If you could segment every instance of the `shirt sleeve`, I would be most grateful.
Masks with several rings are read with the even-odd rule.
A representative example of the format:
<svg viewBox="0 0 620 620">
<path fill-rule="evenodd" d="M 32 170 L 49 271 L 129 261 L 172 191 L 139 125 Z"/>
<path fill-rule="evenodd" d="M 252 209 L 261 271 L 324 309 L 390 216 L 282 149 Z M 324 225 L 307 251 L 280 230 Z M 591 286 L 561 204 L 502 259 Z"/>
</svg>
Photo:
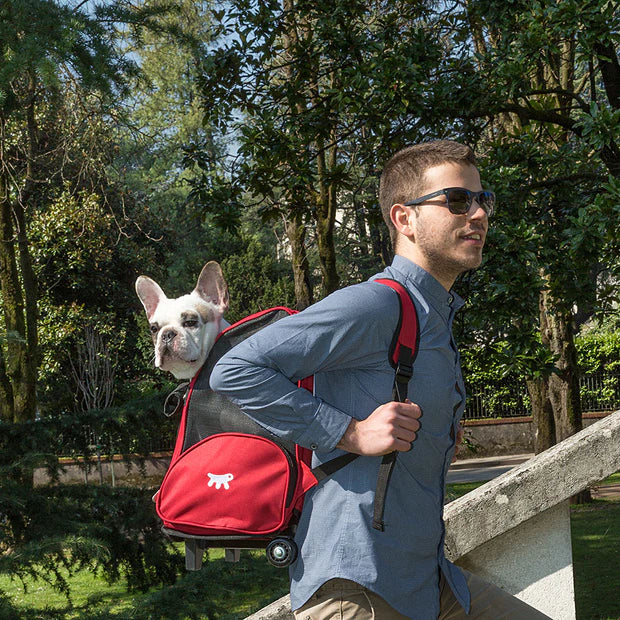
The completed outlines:
<svg viewBox="0 0 620 620">
<path fill-rule="evenodd" d="M 385 363 L 390 343 L 399 318 L 399 306 L 396 293 L 387 287 L 371 283 L 363 283 L 338 291 L 300 313 L 281 319 L 242 342 L 224 355 L 215 366 L 210 379 L 211 388 L 231 399 L 250 417 L 276 435 L 317 451 L 332 451 L 341 439 L 352 418 L 351 412 L 342 411 L 304 389 L 297 387 L 297 381 L 314 374 L 360 368 L 372 368 Z"/>
</svg>

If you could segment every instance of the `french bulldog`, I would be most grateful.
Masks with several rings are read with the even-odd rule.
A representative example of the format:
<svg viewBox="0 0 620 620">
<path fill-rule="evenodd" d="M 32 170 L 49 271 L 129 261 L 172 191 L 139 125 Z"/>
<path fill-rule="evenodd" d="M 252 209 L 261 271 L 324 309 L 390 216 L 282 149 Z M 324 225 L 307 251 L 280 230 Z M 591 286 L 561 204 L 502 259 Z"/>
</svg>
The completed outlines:
<svg viewBox="0 0 620 620">
<path fill-rule="evenodd" d="M 155 366 L 171 373 L 178 379 L 191 379 L 203 365 L 218 334 L 230 324 L 222 318 L 229 304 L 228 288 L 218 262 L 210 261 L 203 268 L 193 291 L 176 299 L 169 299 L 158 284 L 147 276 L 138 276 L 135 286 L 137 294 L 145 309 L 155 349 Z"/>
</svg>

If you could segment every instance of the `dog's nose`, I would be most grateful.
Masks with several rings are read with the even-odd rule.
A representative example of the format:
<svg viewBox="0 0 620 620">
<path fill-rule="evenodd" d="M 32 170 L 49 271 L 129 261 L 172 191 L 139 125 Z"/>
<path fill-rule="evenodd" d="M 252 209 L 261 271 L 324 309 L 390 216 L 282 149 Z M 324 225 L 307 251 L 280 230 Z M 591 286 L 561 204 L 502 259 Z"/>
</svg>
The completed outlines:
<svg viewBox="0 0 620 620">
<path fill-rule="evenodd" d="M 162 341 L 166 344 L 168 344 L 176 337 L 177 333 L 172 329 L 168 329 L 163 332 L 161 336 Z"/>
</svg>

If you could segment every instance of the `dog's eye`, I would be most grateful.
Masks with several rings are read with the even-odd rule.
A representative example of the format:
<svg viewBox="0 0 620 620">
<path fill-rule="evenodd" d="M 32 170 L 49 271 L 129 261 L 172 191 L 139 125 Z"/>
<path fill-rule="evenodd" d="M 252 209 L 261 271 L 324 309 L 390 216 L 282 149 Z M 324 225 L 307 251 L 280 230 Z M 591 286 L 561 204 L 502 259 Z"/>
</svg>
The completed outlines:
<svg viewBox="0 0 620 620">
<path fill-rule="evenodd" d="M 198 325 L 198 321 L 194 319 L 188 319 L 183 322 L 183 326 L 188 328 L 195 327 Z"/>
<path fill-rule="evenodd" d="M 150 325 L 149 329 L 152 334 L 154 334 L 158 332 L 159 331 L 159 327 L 156 325 Z"/>
</svg>

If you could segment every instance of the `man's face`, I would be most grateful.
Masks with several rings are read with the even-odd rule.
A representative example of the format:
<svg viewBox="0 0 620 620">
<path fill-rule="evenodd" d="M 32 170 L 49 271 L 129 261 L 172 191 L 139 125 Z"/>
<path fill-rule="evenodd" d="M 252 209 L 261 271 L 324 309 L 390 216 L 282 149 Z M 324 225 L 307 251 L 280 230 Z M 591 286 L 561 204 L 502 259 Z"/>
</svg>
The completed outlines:
<svg viewBox="0 0 620 620">
<path fill-rule="evenodd" d="M 466 271 L 477 267 L 481 264 L 483 248 L 488 228 L 488 216 L 475 200 L 466 215 L 455 215 L 448 210 L 445 196 L 440 195 L 416 207 L 404 207 L 410 210 L 409 219 L 413 234 L 407 237 L 414 244 L 407 244 L 408 248 L 406 255 L 432 275 L 447 289 L 452 286 L 457 276 Z M 473 191 L 482 190 L 479 172 L 474 166 L 448 163 L 428 168 L 425 175 L 425 184 L 419 195 L 425 195 L 444 188 L 461 187 Z"/>
</svg>

